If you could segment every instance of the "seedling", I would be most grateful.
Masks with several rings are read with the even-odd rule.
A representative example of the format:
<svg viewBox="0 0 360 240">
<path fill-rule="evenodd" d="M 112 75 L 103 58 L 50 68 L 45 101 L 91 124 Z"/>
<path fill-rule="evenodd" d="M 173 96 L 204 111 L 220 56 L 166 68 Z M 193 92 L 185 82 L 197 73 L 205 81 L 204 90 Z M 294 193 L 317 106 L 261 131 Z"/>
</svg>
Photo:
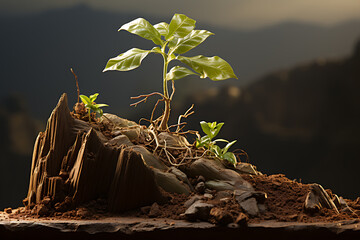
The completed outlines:
<svg viewBox="0 0 360 240">
<path fill-rule="evenodd" d="M 80 98 L 84 104 L 88 111 L 89 121 L 90 123 L 91 121 L 91 110 L 97 114 L 100 118 L 103 114 L 103 109 L 102 111 L 101 107 L 105 107 L 109 105 L 105 104 L 96 104 L 95 101 L 97 99 L 98 93 L 94 93 L 96 94 L 91 95 L 88 97 L 84 95 L 80 95 Z"/>
<path fill-rule="evenodd" d="M 209 77 L 213 81 L 224 80 L 230 78 L 237 78 L 229 64 L 224 60 L 217 56 L 211 57 L 207 57 L 200 55 L 192 57 L 186 57 L 181 55 L 196 47 L 214 33 L 204 30 L 194 30 L 196 21 L 182 14 L 175 14 L 170 23 L 163 22 L 153 25 L 143 18 L 139 18 L 121 26 L 120 30 L 125 30 L 131 33 L 152 41 L 157 46 L 149 50 L 145 50 L 134 48 L 113 58 L 109 59 L 105 68 L 103 71 L 115 70 L 120 71 L 128 71 L 139 67 L 143 59 L 150 53 L 156 53 L 162 55 L 163 59 L 163 94 L 157 92 L 145 95 L 141 95 L 135 98 L 143 98 L 142 100 L 131 105 L 136 106 L 138 103 L 146 101 L 148 97 L 155 95 L 161 96 L 154 108 L 153 113 L 159 101 L 164 101 L 164 112 L 161 118 L 161 122 L 159 126 L 159 130 L 164 131 L 168 131 L 168 122 L 170 114 L 170 103 L 172 99 L 174 91 L 174 87 L 171 95 L 169 97 L 168 84 L 170 80 L 174 85 L 174 81 L 190 75 L 197 75 L 201 78 Z M 174 60 L 178 60 L 189 67 L 175 66 L 168 71 L 168 64 Z"/>
<path fill-rule="evenodd" d="M 196 140 L 196 147 L 198 148 L 203 147 L 205 148 L 212 153 L 218 158 L 222 160 L 225 160 L 229 162 L 234 166 L 236 166 L 237 162 L 236 155 L 235 157 L 234 153 L 228 151 L 231 146 L 237 141 L 235 140 L 231 142 L 230 142 L 224 139 L 219 139 L 213 140 L 213 138 L 217 136 L 224 123 L 210 122 L 201 121 L 200 124 L 203 131 L 206 135 Z M 225 147 L 224 148 L 220 148 L 216 143 L 217 142 L 225 142 L 227 143 Z"/>
</svg>

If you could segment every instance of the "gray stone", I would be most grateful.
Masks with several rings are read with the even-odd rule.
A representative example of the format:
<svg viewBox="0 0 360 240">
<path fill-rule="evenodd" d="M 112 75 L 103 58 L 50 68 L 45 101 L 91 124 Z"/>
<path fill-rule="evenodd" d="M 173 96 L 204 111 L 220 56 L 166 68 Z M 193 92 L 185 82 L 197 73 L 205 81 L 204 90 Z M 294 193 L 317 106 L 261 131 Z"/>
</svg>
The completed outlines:
<svg viewBox="0 0 360 240">
<path fill-rule="evenodd" d="M 242 174 L 259 175 L 256 169 L 256 167 L 248 163 L 245 163 L 241 162 L 237 164 L 236 168 L 235 168 L 238 173 Z"/>
<path fill-rule="evenodd" d="M 187 209 L 188 208 L 194 203 L 199 200 L 203 199 L 203 196 L 199 195 L 195 195 L 193 196 L 184 203 L 184 205 Z"/>
<path fill-rule="evenodd" d="M 204 221 L 208 220 L 210 213 L 211 208 L 215 207 L 214 206 L 214 205 L 202 202 L 203 201 L 199 200 L 194 203 L 186 210 L 184 214 L 187 219 L 191 221 L 200 220 L 204 220 Z"/>
<path fill-rule="evenodd" d="M 200 193 L 204 193 L 206 186 L 205 188 L 205 183 L 204 182 L 200 182 L 196 185 L 195 190 L 196 192 Z"/>
<path fill-rule="evenodd" d="M 249 191 L 239 190 L 235 190 L 234 193 L 235 198 L 239 203 L 246 200 L 250 198 L 254 198 L 260 203 L 264 203 L 267 197 L 267 195 L 265 192 L 255 191 Z"/>
<path fill-rule="evenodd" d="M 108 144 L 112 146 L 116 145 L 117 146 L 125 145 L 128 146 L 132 146 L 134 145 L 129 139 L 126 135 L 121 135 L 123 134 L 119 135 L 109 140 L 107 143 Z"/>
<path fill-rule="evenodd" d="M 228 181 L 214 180 L 209 181 L 205 182 L 205 184 L 207 188 L 219 191 L 228 190 L 233 190 L 238 189 L 234 186 L 234 182 Z"/>
<path fill-rule="evenodd" d="M 141 134 L 141 128 L 139 127 L 132 127 L 134 128 L 129 128 L 120 130 L 121 134 L 126 135 L 129 139 L 131 141 L 139 139 L 139 138 Z"/>
<path fill-rule="evenodd" d="M 192 191 L 194 190 L 193 187 L 187 177 L 185 173 L 182 172 L 182 171 L 175 167 L 170 167 L 170 169 L 171 173 L 172 173 L 181 181 L 187 184 L 191 190 Z"/>
<path fill-rule="evenodd" d="M 189 195 L 191 191 L 187 184 L 184 183 L 178 179 L 175 175 L 175 174 L 168 172 L 164 172 L 158 169 L 154 168 L 152 169 L 153 171 L 155 176 L 155 180 L 158 186 L 159 186 L 166 191 L 176 193 Z"/>
<path fill-rule="evenodd" d="M 202 158 L 193 162 L 190 166 L 188 173 L 191 176 L 195 177 L 200 175 L 204 177 L 207 181 L 214 180 L 218 180 L 227 181 L 232 187 L 227 186 L 225 189 L 223 188 L 219 190 L 231 190 L 236 189 L 253 190 L 251 184 L 244 180 L 237 172 L 230 169 L 225 168 L 222 163 L 216 160 L 210 159 Z"/>
<path fill-rule="evenodd" d="M 190 146 L 191 145 L 184 136 L 180 135 L 171 134 L 167 132 L 161 132 L 158 136 L 159 144 L 162 146 L 164 146 L 172 148 L 182 148 L 186 146 Z"/>
<path fill-rule="evenodd" d="M 119 128 L 123 128 L 135 126 L 139 126 L 138 125 L 136 122 L 125 119 L 113 114 L 105 113 L 104 113 L 100 120 L 101 121 L 105 123 L 109 123 L 115 127 Z"/>
<path fill-rule="evenodd" d="M 147 165 L 151 167 L 165 171 L 169 169 L 168 168 L 162 161 L 157 158 L 150 152 L 144 147 L 139 145 L 136 145 L 128 147 L 141 154 L 146 164 Z"/>
<path fill-rule="evenodd" d="M 259 214 L 259 210 L 256 199 L 254 198 L 249 198 L 239 203 L 239 204 L 241 207 L 248 215 L 253 216 L 258 216 Z"/>
</svg>

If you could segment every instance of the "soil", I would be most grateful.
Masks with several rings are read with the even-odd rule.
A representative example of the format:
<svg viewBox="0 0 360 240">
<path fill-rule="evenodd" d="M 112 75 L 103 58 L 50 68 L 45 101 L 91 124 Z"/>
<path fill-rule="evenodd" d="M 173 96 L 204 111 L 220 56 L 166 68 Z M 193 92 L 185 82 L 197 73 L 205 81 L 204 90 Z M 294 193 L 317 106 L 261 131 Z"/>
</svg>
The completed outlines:
<svg viewBox="0 0 360 240">
<path fill-rule="evenodd" d="M 351 220 L 360 221 L 360 197 L 354 200 L 345 199 L 347 203 L 354 211 L 354 213 L 341 212 L 337 213 L 333 210 L 322 208 L 318 213 L 312 214 L 304 212 L 304 204 L 306 196 L 309 191 L 309 185 L 297 182 L 289 179 L 282 174 L 270 175 L 252 175 L 242 174 L 243 178 L 252 184 L 256 191 L 261 191 L 267 193 L 267 198 L 265 202 L 266 210 L 258 217 L 249 217 L 248 223 L 255 223 L 269 220 L 273 220 L 281 222 L 304 222 L 308 223 L 321 222 L 335 222 L 345 220 Z M 196 193 L 189 196 L 161 191 L 166 196 L 167 201 L 163 203 L 155 203 L 151 206 L 147 206 L 120 214 L 112 214 L 107 211 L 106 200 L 100 199 L 88 203 L 77 208 L 62 212 L 49 208 L 48 216 L 43 217 L 36 214 L 36 211 L 22 207 L 15 209 L 4 209 L 12 219 L 35 219 L 40 218 L 54 220 L 99 219 L 116 216 L 155 218 L 181 219 L 185 219 L 183 214 L 187 208 L 183 205 L 186 201 L 193 197 Z M 231 198 L 227 201 L 221 201 L 216 197 L 218 193 L 215 191 L 209 191 L 208 194 L 212 195 L 214 199 L 208 199 L 203 201 L 215 205 L 235 220 L 243 211 L 235 199 Z M 208 222 L 217 223 L 215 219 L 210 218 Z M 331 190 L 325 190 L 332 196 Z"/>
<path fill-rule="evenodd" d="M 318 212 L 310 214 L 304 211 L 304 205 L 306 197 L 310 190 L 310 185 L 301 183 L 295 180 L 290 180 L 284 174 L 268 175 L 256 175 L 242 174 L 242 178 L 251 183 L 255 190 L 266 193 L 267 197 L 264 203 L 265 208 L 259 216 L 252 217 L 243 215 L 243 211 L 233 195 L 228 191 L 217 192 L 206 189 L 203 201 L 215 205 L 217 210 L 223 214 L 225 223 L 237 222 L 240 216 L 245 216 L 247 222 L 253 223 L 270 220 L 282 222 L 334 222 L 342 220 L 360 220 L 360 197 L 355 200 L 344 199 L 353 212 L 342 211 L 338 213 L 333 210 L 322 208 Z M 157 203 L 120 214 L 114 214 L 109 212 L 107 208 L 107 201 L 103 199 L 94 200 L 76 208 L 70 206 L 66 206 L 66 201 L 54 205 L 45 199 L 39 205 L 28 207 L 23 207 L 15 209 L 8 208 L 3 211 L 10 217 L 14 219 L 36 219 L 40 218 L 49 219 L 100 219 L 113 216 L 133 216 L 151 218 L 185 219 L 184 213 L 187 208 L 184 203 L 196 195 L 203 195 L 195 192 L 188 196 L 180 194 L 169 193 L 160 189 L 166 200 L 162 202 Z M 109 139 L 113 137 L 107 126 L 95 120 L 97 119 L 92 115 L 93 120 L 92 125 L 101 131 Z M 77 113 L 72 112 L 72 116 L 76 118 L 86 120 L 87 115 L 82 106 Z M 213 216 L 207 220 L 212 223 L 221 223 Z M 194 188 L 200 179 L 189 179 Z M 334 195 L 330 190 L 326 190 L 332 199 Z M 181 156 L 181 153 L 173 153 L 174 156 Z M 224 194 L 231 197 L 224 198 Z M 151 148 L 151 145 L 147 145 L 146 148 Z"/>
</svg>

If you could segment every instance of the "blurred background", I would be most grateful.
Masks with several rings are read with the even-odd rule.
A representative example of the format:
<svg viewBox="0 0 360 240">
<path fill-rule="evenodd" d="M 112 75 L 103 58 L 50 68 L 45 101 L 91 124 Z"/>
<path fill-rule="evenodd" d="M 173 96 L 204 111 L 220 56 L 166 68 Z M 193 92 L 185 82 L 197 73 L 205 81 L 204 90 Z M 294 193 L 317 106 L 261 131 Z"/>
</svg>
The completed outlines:
<svg viewBox="0 0 360 240">
<path fill-rule="evenodd" d="M 186 78 L 176 81 L 176 92 L 172 108 L 172 123 L 194 103 L 196 113 L 187 119 L 187 129 L 200 130 L 199 124 L 200 120 L 226 122 L 219 137 L 238 141 L 232 149 L 241 148 L 248 153 L 250 163 L 255 164 L 260 171 L 267 174 L 283 173 L 289 178 L 308 183 L 316 182 L 347 198 L 360 197 L 360 35 L 360 2 L 356 0 L 331 1 L 327 0 L 256 0 L 185 0 L 181 1 L 165 0 L 98 1 L 92 0 L 0 0 L 0 171 L 0 208 L 21 206 L 27 192 L 33 144 L 39 131 L 43 131 L 48 117 L 63 92 L 68 93 L 70 108 L 76 101 L 76 87 L 74 79 L 69 69 L 73 68 L 78 76 L 81 93 L 87 95 L 99 92 L 98 102 L 110 104 L 105 111 L 136 121 L 142 117 L 149 118 L 154 102 L 150 101 L 135 108 L 129 107 L 131 96 L 162 90 L 162 58 L 158 55 L 148 55 L 141 67 L 130 72 L 102 72 L 107 60 L 133 47 L 152 49 L 151 43 L 129 33 L 116 31 L 121 25 L 142 16 L 153 24 L 163 21 L 169 22 L 174 13 L 183 13 L 197 21 L 197 29 L 206 29 L 216 34 L 185 55 L 220 56 L 230 63 L 239 79 L 214 82 L 208 79 Z"/>
</svg>

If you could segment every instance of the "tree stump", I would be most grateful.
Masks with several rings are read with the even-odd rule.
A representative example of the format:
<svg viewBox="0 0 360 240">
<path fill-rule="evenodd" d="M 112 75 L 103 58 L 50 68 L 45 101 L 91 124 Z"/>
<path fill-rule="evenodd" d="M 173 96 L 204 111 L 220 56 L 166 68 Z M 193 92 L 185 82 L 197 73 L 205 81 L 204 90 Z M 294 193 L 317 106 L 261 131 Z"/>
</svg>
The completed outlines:
<svg viewBox="0 0 360 240">
<path fill-rule="evenodd" d="M 150 204 L 156 201 L 161 201 L 163 197 L 156 181 L 152 167 L 148 166 L 140 153 L 125 145 L 108 144 L 109 140 L 89 123 L 73 118 L 68 107 L 67 96 L 63 94 L 48 120 L 45 132 L 40 132 L 35 142 L 32 160 L 30 182 L 27 196 L 23 201 L 26 207 L 31 207 L 40 203 L 45 197 L 50 198 L 53 204 L 70 200 L 72 206 L 77 206 L 100 197 L 108 200 L 108 210 L 118 212 L 136 208 Z"/>
</svg>

